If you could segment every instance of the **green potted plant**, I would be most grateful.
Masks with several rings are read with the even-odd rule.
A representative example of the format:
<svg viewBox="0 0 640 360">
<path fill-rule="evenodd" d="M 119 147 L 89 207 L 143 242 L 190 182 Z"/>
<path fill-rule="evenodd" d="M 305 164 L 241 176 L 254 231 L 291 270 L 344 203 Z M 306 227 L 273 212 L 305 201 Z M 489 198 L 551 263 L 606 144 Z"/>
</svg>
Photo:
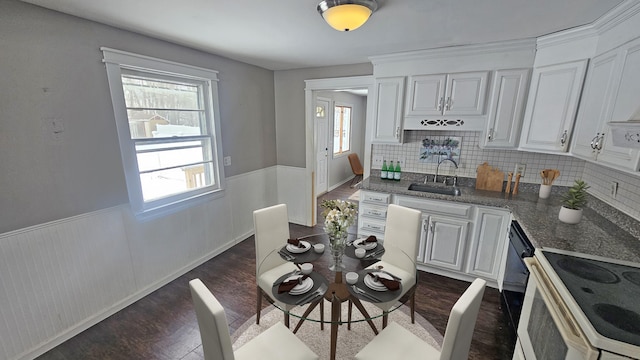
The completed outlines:
<svg viewBox="0 0 640 360">
<path fill-rule="evenodd" d="M 579 223 L 582 217 L 583 208 L 587 202 L 587 195 L 586 190 L 590 187 L 582 180 L 575 180 L 574 184 L 561 199 L 563 204 L 558 215 L 560 221 L 570 224 L 575 224 Z"/>
</svg>

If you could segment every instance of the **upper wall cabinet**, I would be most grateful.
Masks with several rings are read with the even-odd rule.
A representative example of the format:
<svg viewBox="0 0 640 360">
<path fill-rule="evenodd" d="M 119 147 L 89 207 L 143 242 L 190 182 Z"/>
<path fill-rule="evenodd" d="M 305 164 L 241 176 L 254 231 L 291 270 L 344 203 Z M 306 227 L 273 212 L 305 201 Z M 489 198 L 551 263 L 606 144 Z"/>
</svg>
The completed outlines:
<svg viewBox="0 0 640 360">
<path fill-rule="evenodd" d="M 629 121 L 640 106 L 640 98 L 636 95 L 640 93 L 640 39 L 636 39 L 618 48 L 595 57 L 592 61 L 585 84 L 585 88 L 576 124 L 574 139 L 572 143 L 572 153 L 581 158 L 593 160 L 618 168 L 637 171 L 640 157 L 640 150 L 617 146 L 613 144 L 609 122 Z"/>
<path fill-rule="evenodd" d="M 387 77 L 383 78 L 377 78 L 375 82 L 375 93 L 374 97 L 375 105 L 373 137 L 372 143 L 387 143 L 398 144 L 402 142 L 403 131 L 402 126 L 403 114 L 402 109 L 404 97 L 405 77 Z"/>
<path fill-rule="evenodd" d="M 410 77 L 406 112 L 406 116 L 440 116 L 449 115 L 453 116 L 476 115 L 483 115 L 488 75 L 487 71 L 473 72 L 427 75 L 416 75 Z"/>
<path fill-rule="evenodd" d="M 524 119 L 523 129 L 520 141 L 520 149 L 556 153 L 562 153 L 567 152 L 585 74 L 587 60 L 581 60 L 542 67 L 534 69 Z"/>
<path fill-rule="evenodd" d="M 492 81 L 486 127 L 484 130 L 482 140 L 479 145 L 483 148 L 517 148 L 524 111 L 524 106 L 528 89 L 529 69 L 514 69 L 512 70 L 499 70 L 495 71 Z"/>
</svg>

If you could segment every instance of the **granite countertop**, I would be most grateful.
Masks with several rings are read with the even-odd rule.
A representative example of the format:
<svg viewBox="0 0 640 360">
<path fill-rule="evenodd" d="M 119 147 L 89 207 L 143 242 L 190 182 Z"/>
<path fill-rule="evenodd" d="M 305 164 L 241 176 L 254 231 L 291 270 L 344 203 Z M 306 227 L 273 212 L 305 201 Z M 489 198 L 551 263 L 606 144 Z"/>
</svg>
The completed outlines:
<svg viewBox="0 0 640 360">
<path fill-rule="evenodd" d="M 403 195 L 496 207 L 506 208 L 510 210 L 536 248 L 552 248 L 640 263 L 640 222 L 591 196 L 580 223 L 573 225 L 563 223 L 558 220 L 558 215 L 561 205 L 561 194 L 567 188 L 557 187 L 548 199 L 539 199 L 537 191 L 538 185 L 524 183 L 518 195 L 507 195 L 503 192 L 495 192 L 475 189 L 475 185 L 468 181 L 461 183 L 462 196 L 455 196 L 413 191 L 408 190 L 411 180 L 393 181 L 370 177 L 361 182 L 360 189 Z"/>
</svg>

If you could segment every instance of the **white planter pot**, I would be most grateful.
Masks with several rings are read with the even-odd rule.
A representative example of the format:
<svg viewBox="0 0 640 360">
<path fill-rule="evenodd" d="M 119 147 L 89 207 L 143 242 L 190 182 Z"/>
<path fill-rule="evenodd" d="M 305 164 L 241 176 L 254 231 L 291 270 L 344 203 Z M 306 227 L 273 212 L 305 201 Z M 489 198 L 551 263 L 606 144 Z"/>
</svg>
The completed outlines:
<svg viewBox="0 0 640 360">
<path fill-rule="evenodd" d="M 582 209 L 576 210 L 567 208 L 563 206 L 561 208 L 558 216 L 559 220 L 565 223 L 570 224 L 575 224 L 579 223 L 582 217 L 583 210 Z"/>
</svg>

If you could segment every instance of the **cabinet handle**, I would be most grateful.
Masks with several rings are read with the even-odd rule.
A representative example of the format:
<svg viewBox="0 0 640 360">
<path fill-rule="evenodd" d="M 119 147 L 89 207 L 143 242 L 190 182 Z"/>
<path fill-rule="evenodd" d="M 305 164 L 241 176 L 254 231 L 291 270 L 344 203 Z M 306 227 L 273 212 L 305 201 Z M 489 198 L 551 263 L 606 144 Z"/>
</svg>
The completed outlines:
<svg viewBox="0 0 640 360">
<path fill-rule="evenodd" d="M 434 233 L 433 223 L 431 221 L 429 225 L 430 231 L 432 233 Z"/>
<path fill-rule="evenodd" d="M 494 130 L 492 127 L 491 129 L 489 129 L 488 136 L 488 140 L 490 143 L 493 139 L 493 134 Z"/>
<path fill-rule="evenodd" d="M 450 110 L 452 105 L 452 100 L 450 96 L 448 97 L 447 98 L 446 104 L 445 106 L 445 110 Z"/>
<path fill-rule="evenodd" d="M 597 148 L 597 144 L 599 136 L 599 133 L 597 133 L 597 134 L 591 141 L 590 145 L 593 150 L 596 150 Z"/>
<path fill-rule="evenodd" d="M 395 137 L 398 138 L 399 138 L 400 130 L 399 125 L 396 129 Z"/>
<path fill-rule="evenodd" d="M 562 147 L 564 147 L 567 141 L 568 135 L 568 131 L 566 130 L 565 129 L 561 137 L 560 142 Z"/>
<path fill-rule="evenodd" d="M 437 111 L 442 111 L 443 104 L 444 100 L 444 97 L 440 97 L 439 102 L 438 100 Z"/>
<path fill-rule="evenodd" d="M 596 144 L 595 144 L 598 151 L 602 150 L 602 141 L 603 143 L 605 133 L 601 133 L 596 142 Z"/>
</svg>

